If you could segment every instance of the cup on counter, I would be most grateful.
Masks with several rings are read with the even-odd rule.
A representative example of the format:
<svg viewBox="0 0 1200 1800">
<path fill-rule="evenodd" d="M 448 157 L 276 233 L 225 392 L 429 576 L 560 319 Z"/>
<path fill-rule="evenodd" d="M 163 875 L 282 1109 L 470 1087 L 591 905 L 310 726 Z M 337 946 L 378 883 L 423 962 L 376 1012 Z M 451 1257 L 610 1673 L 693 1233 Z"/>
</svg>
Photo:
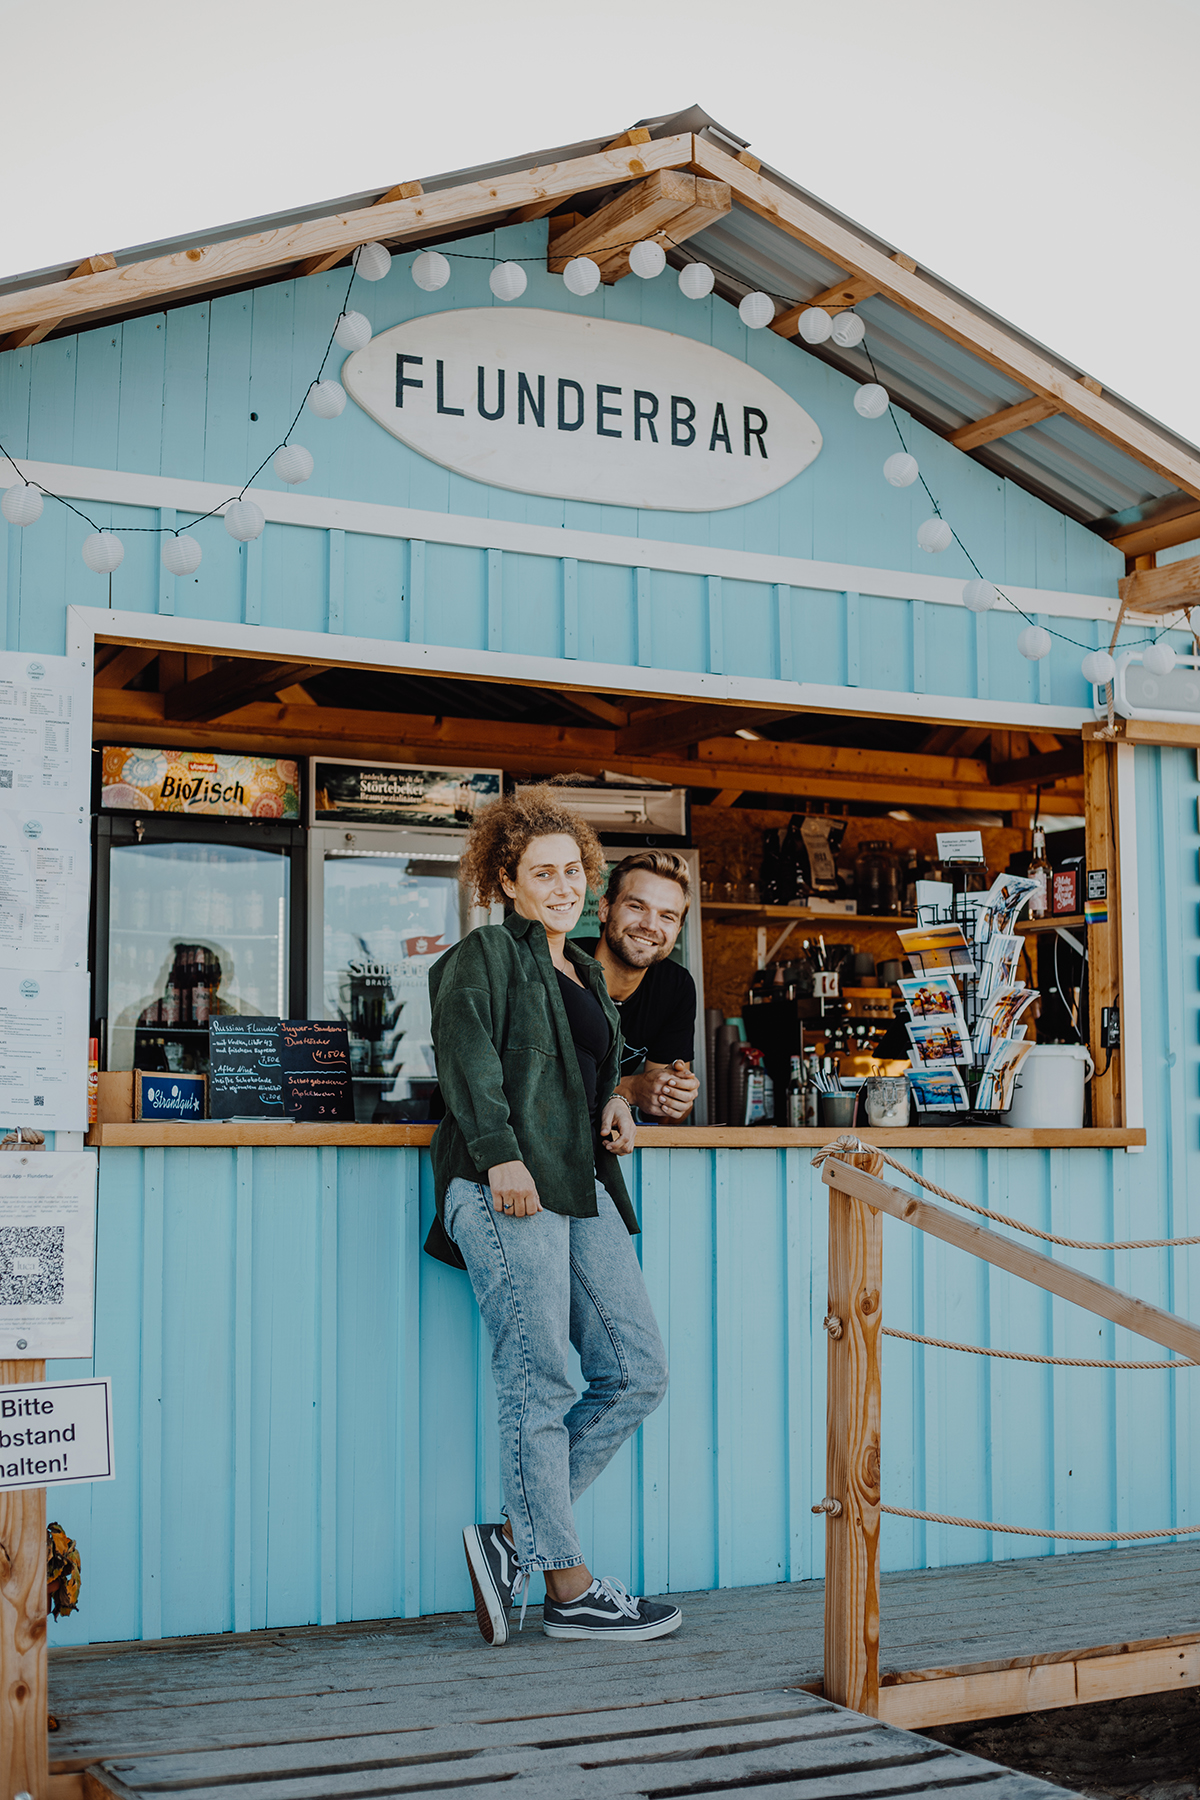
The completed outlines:
<svg viewBox="0 0 1200 1800">
<path fill-rule="evenodd" d="M 907 1076 L 869 1076 L 863 1083 L 867 1123 L 874 1127 L 906 1127 L 909 1121 L 909 1086 Z"/>
<path fill-rule="evenodd" d="M 853 1093 L 822 1094 L 819 1097 L 819 1112 L 820 1122 L 823 1127 L 849 1127 L 853 1122 L 857 1095 Z"/>
</svg>

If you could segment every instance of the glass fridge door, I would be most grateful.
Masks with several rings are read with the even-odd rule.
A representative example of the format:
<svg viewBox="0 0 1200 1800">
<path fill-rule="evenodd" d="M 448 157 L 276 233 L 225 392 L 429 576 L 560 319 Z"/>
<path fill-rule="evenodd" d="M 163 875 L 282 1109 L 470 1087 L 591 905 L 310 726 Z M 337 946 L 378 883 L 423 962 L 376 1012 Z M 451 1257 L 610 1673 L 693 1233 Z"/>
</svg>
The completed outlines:
<svg viewBox="0 0 1200 1800">
<path fill-rule="evenodd" d="M 366 1122 L 415 1122 L 436 1117 L 436 1079 L 431 1038 L 428 972 L 434 961 L 489 915 L 466 904 L 456 876 L 463 833 L 313 829 L 309 841 L 311 947 L 309 995 L 323 997 L 323 1015 L 348 1025 L 356 1119 Z"/>
<path fill-rule="evenodd" d="M 290 859 L 285 851 L 221 843 L 186 841 L 150 841 L 112 845 L 109 881 L 108 979 L 109 1068 L 208 1071 L 208 1020 L 214 1013 L 287 1016 Z"/>
</svg>

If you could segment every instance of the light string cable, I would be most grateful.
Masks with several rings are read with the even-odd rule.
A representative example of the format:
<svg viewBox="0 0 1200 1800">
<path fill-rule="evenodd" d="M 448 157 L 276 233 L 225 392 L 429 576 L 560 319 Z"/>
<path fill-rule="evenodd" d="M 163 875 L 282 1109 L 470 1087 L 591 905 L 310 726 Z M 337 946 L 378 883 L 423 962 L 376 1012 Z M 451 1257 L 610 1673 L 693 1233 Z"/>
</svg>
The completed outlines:
<svg viewBox="0 0 1200 1800">
<path fill-rule="evenodd" d="M 96 532 L 102 531 L 114 535 L 140 534 L 178 537 L 181 533 L 219 514 L 227 506 L 243 498 L 247 490 L 279 449 L 286 447 L 302 415 L 312 387 L 321 380 L 335 341 L 337 326 L 346 311 L 356 274 L 353 264 L 342 305 L 327 343 L 317 374 L 308 385 L 301 403 L 282 440 L 271 447 L 267 454 L 238 490 L 207 511 L 193 517 L 186 523 L 174 527 L 152 526 L 139 527 L 123 525 L 116 528 L 98 525 L 93 518 L 62 495 L 25 475 L 20 463 L 11 455 L 0 440 L 0 456 L 16 470 L 25 484 L 60 504 L 83 520 Z"/>
</svg>

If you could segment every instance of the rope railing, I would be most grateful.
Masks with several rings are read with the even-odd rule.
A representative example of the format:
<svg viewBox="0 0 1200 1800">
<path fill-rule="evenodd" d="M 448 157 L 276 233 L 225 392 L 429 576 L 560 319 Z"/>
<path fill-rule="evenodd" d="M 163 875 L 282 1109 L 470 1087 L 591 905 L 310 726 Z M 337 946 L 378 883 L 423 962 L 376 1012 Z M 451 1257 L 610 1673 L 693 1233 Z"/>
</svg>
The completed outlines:
<svg viewBox="0 0 1200 1800">
<path fill-rule="evenodd" d="M 1016 1526 L 886 1505 L 881 1505 L 880 1511 L 890 1515 L 919 1521 L 980 1530 L 1007 1535 L 1021 1535 L 1040 1538 L 1101 1543 L 1169 1538 L 1200 1532 L 1200 1525 L 1167 1527 L 1161 1530 L 1124 1532 L 1076 1532 Z"/>
<path fill-rule="evenodd" d="M 846 1158 L 862 1155 L 873 1156 L 917 1185 L 958 1207 L 1051 1244 L 1070 1249 L 1120 1251 L 1142 1249 L 1180 1247 L 1200 1245 L 1200 1236 L 1124 1241 L 1104 1241 L 1078 1240 L 1046 1232 L 1013 1217 L 999 1213 L 967 1200 L 929 1180 L 906 1165 L 892 1158 L 877 1146 L 867 1145 L 851 1133 L 845 1133 L 820 1150 L 812 1159 L 813 1167 L 820 1167 L 827 1158 Z"/>
<path fill-rule="evenodd" d="M 1181 1358 L 1153 1361 L 1125 1361 L 1105 1359 L 1078 1359 L 1031 1353 L 1025 1353 L 989 1347 L 965 1344 L 907 1332 L 882 1326 L 883 1335 L 933 1347 L 1008 1360 L 1069 1367 L 1134 1370 L 1168 1370 L 1189 1369 L 1200 1365 L 1193 1361 Z"/>
</svg>

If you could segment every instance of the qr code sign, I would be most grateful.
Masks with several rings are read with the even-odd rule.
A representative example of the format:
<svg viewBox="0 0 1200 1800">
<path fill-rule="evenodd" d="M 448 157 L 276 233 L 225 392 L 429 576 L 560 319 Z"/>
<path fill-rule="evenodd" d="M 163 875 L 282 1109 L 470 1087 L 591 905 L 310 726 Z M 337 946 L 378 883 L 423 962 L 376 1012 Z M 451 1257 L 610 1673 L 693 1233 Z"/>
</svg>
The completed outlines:
<svg viewBox="0 0 1200 1800">
<path fill-rule="evenodd" d="M 63 1300 L 65 1227 L 14 1227 L 0 1227 L 0 1306 L 61 1305 Z"/>
</svg>

